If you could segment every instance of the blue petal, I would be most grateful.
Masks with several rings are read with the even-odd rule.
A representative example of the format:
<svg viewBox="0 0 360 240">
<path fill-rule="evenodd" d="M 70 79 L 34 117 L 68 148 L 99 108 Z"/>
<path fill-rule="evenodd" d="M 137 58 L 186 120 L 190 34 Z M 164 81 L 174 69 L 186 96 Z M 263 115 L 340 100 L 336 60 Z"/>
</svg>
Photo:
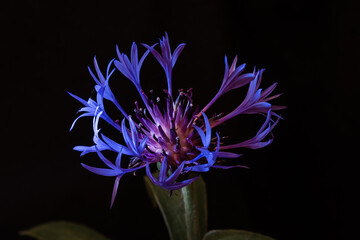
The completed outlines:
<svg viewBox="0 0 360 240">
<path fill-rule="evenodd" d="M 261 133 L 268 125 L 271 119 L 271 109 L 269 109 L 267 113 L 267 115 L 266 119 L 264 123 L 260 129 L 257 134 Z"/>
<path fill-rule="evenodd" d="M 227 169 L 229 169 L 237 167 L 245 168 L 249 168 L 249 167 L 242 165 L 238 165 L 228 166 L 214 165 L 213 164 L 212 168 Z"/>
<path fill-rule="evenodd" d="M 115 59 L 116 58 L 112 59 L 109 63 L 107 67 L 106 76 L 107 81 L 108 79 L 111 75 L 112 75 L 115 70 L 114 68 L 109 74 L 110 68 L 112 64 L 115 60 Z"/>
<path fill-rule="evenodd" d="M 68 94 L 83 104 L 83 105 L 88 106 L 88 102 L 77 96 L 69 92 L 68 93 Z"/>
<path fill-rule="evenodd" d="M 140 154 L 144 151 L 147 141 L 148 137 L 146 136 L 141 142 L 138 148 L 138 150 Z"/>
<path fill-rule="evenodd" d="M 95 81 L 98 85 L 101 85 L 101 83 L 93 73 L 90 67 L 88 65 L 88 70 L 90 74 Z"/>
<path fill-rule="evenodd" d="M 133 65 L 134 69 L 139 70 L 135 68 L 137 68 L 138 60 L 138 51 L 137 46 L 135 42 L 133 42 L 131 49 L 131 61 Z"/>
<path fill-rule="evenodd" d="M 144 47 L 148 49 L 157 60 L 164 69 L 165 69 L 166 66 L 165 61 L 158 51 L 157 51 L 152 47 L 150 47 L 150 46 L 146 44 L 142 44 Z"/>
<path fill-rule="evenodd" d="M 245 64 L 243 64 L 236 68 L 237 60 L 238 60 L 238 56 L 236 55 L 229 70 L 230 72 L 234 72 L 234 70 L 236 70 L 240 68 L 240 69 L 245 67 Z"/>
<path fill-rule="evenodd" d="M 178 177 L 182 171 L 185 163 L 185 161 L 183 161 L 180 166 L 176 169 L 166 181 L 169 182 L 174 182 Z"/>
<path fill-rule="evenodd" d="M 133 146 L 137 146 L 138 142 L 138 133 L 135 125 L 131 117 L 129 117 L 130 128 L 132 136 L 132 140 Z"/>
<path fill-rule="evenodd" d="M 206 137 L 204 147 L 207 148 L 209 147 L 211 139 L 211 127 L 208 119 L 205 113 L 203 111 L 202 114 L 205 122 L 206 130 Z"/>
<path fill-rule="evenodd" d="M 128 133 L 127 129 L 125 125 L 125 117 L 122 121 L 121 125 L 122 129 L 122 133 L 126 144 L 130 149 L 133 153 L 133 154 L 138 155 L 137 152 L 137 150 L 134 145 L 133 147 L 132 141 Z"/>
<path fill-rule="evenodd" d="M 195 125 L 193 127 L 196 129 L 199 135 L 204 146 L 206 145 L 206 138 L 204 133 L 202 129 Z"/>
<path fill-rule="evenodd" d="M 122 60 L 123 58 L 122 64 L 127 68 L 129 73 L 131 77 L 130 80 L 137 84 L 138 84 L 137 77 L 136 79 L 136 74 L 135 70 L 132 65 L 131 62 L 127 56 L 128 55 L 122 54 L 123 56 Z"/>
<path fill-rule="evenodd" d="M 208 165 L 209 164 L 202 164 L 200 165 L 193 166 L 189 167 L 187 167 L 184 169 L 188 171 L 199 172 L 208 172 L 210 169 Z"/>
<path fill-rule="evenodd" d="M 177 59 L 184 48 L 186 44 L 183 43 L 179 45 L 178 46 L 175 50 L 172 57 L 172 66 L 173 68 L 175 64 L 177 60 Z"/>
<path fill-rule="evenodd" d="M 247 84 L 254 79 L 255 76 L 251 73 L 247 73 L 245 74 L 244 74 L 234 78 L 227 88 L 226 91 L 228 91 L 239 88 Z"/>
<path fill-rule="evenodd" d="M 224 58 L 225 66 L 224 76 L 223 85 L 224 83 L 228 77 L 229 73 L 229 68 L 226 54 Z"/>
<path fill-rule="evenodd" d="M 95 149 L 95 145 L 93 146 L 75 146 L 73 149 L 73 150 L 82 152 L 80 156 L 82 156 L 86 154 L 91 152 L 95 152 L 96 151 Z M 104 150 L 106 149 L 102 149 L 101 148 L 99 149 Z"/>
<path fill-rule="evenodd" d="M 121 149 L 118 154 L 115 162 L 115 166 L 118 168 L 121 168 L 121 163 L 122 153 L 122 149 Z"/>
<path fill-rule="evenodd" d="M 139 68 L 141 68 L 144 61 L 147 56 L 150 52 L 148 49 L 143 55 L 140 60 L 139 63 Z M 151 47 L 151 48 L 155 47 L 158 43 L 157 43 L 152 46 Z"/>
<path fill-rule="evenodd" d="M 153 184 L 160 186 L 160 185 L 157 179 L 152 175 L 150 169 L 148 161 L 146 164 L 146 173 L 149 178 Z"/>
<path fill-rule="evenodd" d="M 269 124 L 267 129 L 265 130 L 261 133 L 255 136 L 254 141 L 260 141 L 264 139 L 268 134 L 268 132 L 269 134 L 271 129 L 270 126 L 271 128 L 270 124 Z"/>
<path fill-rule="evenodd" d="M 265 147 L 271 143 L 272 141 L 272 139 L 269 140 L 265 142 L 258 142 L 250 144 L 247 146 L 245 147 L 252 149 L 257 149 Z"/>
<path fill-rule="evenodd" d="M 84 113 L 82 114 L 75 119 L 72 124 L 69 130 L 70 132 L 72 130 L 74 126 L 78 119 L 79 119 L 86 116 L 93 116 L 93 114 L 91 113 Z"/>
<path fill-rule="evenodd" d="M 96 56 L 94 56 L 94 63 L 95 69 L 99 78 L 99 79 L 102 85 L 103 84 L 105 83 L 105 79 L 99 68 L 96 58 Z"/>
<path fill-rule="evenodd" d="M 243 102 L 247 102 L 254 96 L 256 89 L 256 87 L 258 79 L 258 74 L 256 74 L 255 79 L 251 81 L 249 86 L 247 94 Z"/>
<path fill-rule="evenodd" d="M 242 154 L 238 154 L 230 152 L 218 152 L 216 157 L 219 158 L 237 158 L 241 156 L 242 156 Z"/>
<path fill-rule="evenodd" d="M 197 177 L 183 181 L 182 182 L 174 183 L 170 185 L 164 185 L 160 187 L 167 189 L 168 190 L 176 190 L 184 187 L 191 184 L 193 182 L 199 178 L 199 176 L 197 176 Z"/>
<path fill-rule="evenodd" d="M 253 111 L 255 110 L 259 111 L 261 109 L 266 109 L 266 110 L 271 108 L 271 104 L 267 102 L 257 102 L 259 103 L 254 103 L 256 104 L 252 105 L 250 109 Z"/>
<path fill-rule="evenodd" d="M 101 160 L 109 167 L 113 169 L 117 169 L 115 165 L 110 161 L 106 158 L 105 157 L 99 150 L 96 146 L 95 148 L 97 153 Z"/>
<path fill-rule="evenodd" d="M 116 59 L 114 63 L 116 67 L 125 77 L 134 82 L 130 73 L 128 69 L 124 66 L 123 66 L 121 62 L 117 60 Z"/>
<path fill-rule="evenodd" d="M 204 155 L 207 160 L 208 163 L 206 164 L 209 166 L 213 165 L 215 162 L 215 158 L 214 153 L 213 153 L 206 149 L 202 149 L 201 151 Z"/>
<path fill-rule="evenodd" d="M 200 153 L 198 156 L 191 160 L 185 162 L 188 164 L 190 164 L 204 157 L 205 157 L 203 153 Z"/>
<path fill-rule="evenodd" d="M 121 170 L 108 169 L 93 167 L 89 166 L 85 164 L 81 163 L 82 166 L 86 169 L 96 174 L 104 176 L 117 176 L 123 174 Z"/>
<path fill-rule="evenodd" d="M 112 208 L 117 192 L 120 179 L 121 179 L 122 175 L 120 175 L 116 177 L 114 184 L 112 195 L 110 208 Z"/>
<path fill-rule="evenodd" d="M 165 182 L 165 180 L 167 176 L 167 157 L 164 157 L 160 170 L 159 177 L 159 182 L 161 183 Z"/>
<path fill-rule="evenodd" d="M 130 149 L 114 141 L 102 134 L 101 135 L 101 136 L 105 142 L 111 149 L 112 150 L 118 152 L 121 150 L 123 154 L 128 155 L 134 156 Z"/>
</svg>

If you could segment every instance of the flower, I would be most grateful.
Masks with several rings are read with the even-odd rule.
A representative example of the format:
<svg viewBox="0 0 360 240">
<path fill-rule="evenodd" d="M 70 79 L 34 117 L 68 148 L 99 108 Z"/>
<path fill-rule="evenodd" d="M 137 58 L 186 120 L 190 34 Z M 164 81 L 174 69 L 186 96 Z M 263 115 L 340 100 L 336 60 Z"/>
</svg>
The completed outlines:
<svg viewBox="0 0 360 240">
<path fill-rule="evenodd" d="M 217 159 L 230 158 L 239 158 L 241 154 L 224 151 L 229 149 L 242 148 L 258 149 L 269 145 L 272 141 L 270 134 L 281 118 L 275 111 L 286 108 L 282 106 L 274 106 L 268 102 L 281 94 L 270 96 L 277 84 L 275 83 L 263 91 L 259 89 L 264 69 L 255 70 L 251 73 L 243 73 L 246 64 L 237 65 L 237 56 L 229 67 L 227 57 L 225 57 L 225 71 L 223 80 L 219 90 L 210 102 L 202 109 L 194 105 L 192 98 L 192 89 L 185 91 L 181 89 L 175 99 L 172 89 L 172 71 L 179 56 L 186 44 L 180 44 L 172 54 L 168 37 L 166 33 L 160 41 L 160 54 L 155 48 L 156 44 L 152 45 L 142 44 L 146 49 L 139 61 L 137 43 L 132 43 L 130 58 L 116 47 L 118 59 L 113 59 L 109 62 L 105 76 L 100 70 L 96 58 L 94 58 L 94 64 L 97 77 L 89 67 L 89 72 L 95 81 L 96 101 L 92 99 L 86 101 L 70 93 L 69 94 L 85 106 L 79 110 L 83 113 L 75 120 L 70 129 L 71 130 L 78 119 L 87 116 L 93 116 L 94 146 L 75 146 L 74 150 L 80 151 L 82 155 L 95 151 L 107 168 L 99 168 L 81 164 L 84 168 L 98 175 L 116 177 L 111 203 L 112 207 L 117 192 L 119 181 L 123 175 L 137 171 L 144 168 L 152 183 L 168 190 L 175 190 L 188 185 L 199 177 L 199 173 L 208 171 L 212 168 L 219 168 L 226 169 L 236 167 L 247 167 L 242 165 L 224 165 Z M 234 117 L 241 114 L 261 114 L 267 116 L 264 123 L 254 137 L 242 142 L 228 145 L 224 145 L 218 132 L 212 133 L 212 129 Z M 166 95 L 162 99 L 153 97 L 151 92 L 147 95 L 141 87 L 140 74 L 141 67 L 149 53 L 153 55 L 165 72 L 167 83 Z M 116 99 L 109 86 L 109 80 L 116 69 L 134 84 L 141 97 L 144 108 L 137 102 L 134 116 L 127 114 Z M 248 85 L 247 95 L 236 109 L 224 116 L 216 116 L 208 118 L 205 112 L 223 95 L 230 91 L 236 89 Z M 119 143 L 100 133 L 99 124 L 100 119 L 104 120 L 122 136 L 123 143 Z M 106 114 L 104 99 L 114 104 L 119 110 L 124 118 L 115 121 Z M 115 152 L 117 156 L 114 163 L 103 155 L 102 151 L 110 151 Z M 159 170 L 158 179 L 153 175 L 152 165 L 157 165 Z M 123 160 L 123 156 L 129 156 Z M 272 117 L 278 118 L 273 121 Z"/>
</svg>

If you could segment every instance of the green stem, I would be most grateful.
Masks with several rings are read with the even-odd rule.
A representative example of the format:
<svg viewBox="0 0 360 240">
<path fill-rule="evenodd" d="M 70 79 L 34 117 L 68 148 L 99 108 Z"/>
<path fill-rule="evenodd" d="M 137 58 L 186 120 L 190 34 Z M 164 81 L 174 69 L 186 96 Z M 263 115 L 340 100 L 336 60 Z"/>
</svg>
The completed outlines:
<svg viewBox="0 0 360 240">
<path fill-rule="evenodd" d="M 207 208 L 206 189 L 204 181 L 200 178 L 193 183 L 179 190 L 174 191 L 170 197 L 169 192 L 151 183 L 151 181 L 146 177 L 145 179 L 146 187 L 150 196 L 159 208 L 163 216 L 166 225 L 168 229 L 171 240 L 201 240 L 207 231 Z"/>
</svg>

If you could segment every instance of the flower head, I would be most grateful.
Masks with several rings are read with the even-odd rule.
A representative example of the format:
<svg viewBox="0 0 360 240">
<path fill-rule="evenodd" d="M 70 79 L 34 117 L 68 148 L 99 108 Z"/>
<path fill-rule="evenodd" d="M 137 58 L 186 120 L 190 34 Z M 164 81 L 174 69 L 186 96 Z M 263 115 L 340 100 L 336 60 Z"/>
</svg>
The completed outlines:
<svg viewBox="0 0 360 240">
<path fill-rule="evenodd" d="M 229 67 L 227 57 L 225 57 L 225 71 L 223 81 L 218 92 L 210 102 L 202 109 L 194 105 L 192 98 L 192 89 L 185 91 L 181 89 L 176 97 L 172 93 L 172 71 L 179 56 L 186 44 L 180 44 L 172 54 L 167 33 L 160 41 L 161 55 L 155 48 L 156 44 L 152 45 L 142 44 L 146 49 L 139 61 L 137 44 L 133 43 L 130 58 L 117 48 L 118 60 L 111 60 L 107 68 L 105 76 L 100 70 L 96 58 L 93 59 L 97 76 L 89 69 L 91 75 L 95 81 L 96 101 L 91 99 L 86 101 L 74 95 L 70 94 L 85 106 L 79 110 L 84 113 L 74 120 L 71 130 L 79 118 L 87 116 L 93 116 L 94 146 L 76 146 L 74 150 L 81 151 L 83 155 L 94 151 L 108 168 L 99 168 L 81 164 L 84 168 L 99 175 L 116 177 L 111 204 L 114 202 L 120 178 L 125 174 L 145 168 L 146 173 L 153 183 L 167 190 L 175 190 L 188 185 L 197 179 L 200 172 L 206 172 L 213 168 L 219 168 L 226 169 L 234 167 L 245 167 L 241 165 L 222 165 L 217 159 L 230 158 L 239 158 L 241 154 L 223 151 L 238 148 L 248 148 L 255 149 L 265 147 L 273 141 L 268 137 L 281 117 L 275 111 L 285 107 L 271 105 L 268 101 L 280 95 L 269 96 L 276 87 L 276 83 L 272 85 L 263 91 L 259 88 L 264 69 L 255 70 L 251 73 L 243 73 L 246 64 L 237 66 L 237 56 Z M 266 116 L 265 122 L 254 137 L 242 142 L 228 145 L 224 145 L 218 132 L 212 132 L 213 128 L 240 114 L 261 114 Z M 166 96 L 162 99 L 145 93 L 141 87 L 140 74 L 141 66 L 150 52 L 160 64 L 165 73 L 167 84 Z M 117 101 L 109 86 L 109 80 L 116 69 L 134 84 L 140 95 L 144 107 L 139 103 L 135 101 L 135 112 L 133 116 L 128 115 Z M 216 116 L 208 118 L 206 112 L 220 97 L 229 91 L 242 87 L 248 85 L 248 91 L 244 99 L 236 109 L 224 116 Z M 119 143 L 103 135 L 98 127 L 100 119 L 104 120 L 114 128 L 122 137 L 123 141 Z M 119 110 L 123 116 L 121 121 L 112 119 L 106 114 L 104 99 L 114 104 Z M 118 155 L 113 163 L 103 155 L 101 151 L 112 151 Z M 157 165 L 159 170 L 158 179 L 153 174 L 152 165 Z M 276 117 L 275 122 L 271 117 Z M 122 160 L 125 155 L 126 159 Z"/>
</svg>

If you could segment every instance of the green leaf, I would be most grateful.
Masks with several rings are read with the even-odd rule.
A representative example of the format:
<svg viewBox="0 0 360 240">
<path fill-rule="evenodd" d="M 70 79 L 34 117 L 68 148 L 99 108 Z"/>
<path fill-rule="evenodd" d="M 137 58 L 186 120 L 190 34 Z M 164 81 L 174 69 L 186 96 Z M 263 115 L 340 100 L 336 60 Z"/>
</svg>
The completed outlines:
<svg viewBox="0 0 360 240">
<path fill-rule="evenodd" d="M 169 191 L 163 189 L 153 184 L 148 177 L 145 177 L 145 184 L 151 199 L 155 200 L 160 209 L 169 232 L 170 238 L 172 240 L 201 240 L 207 230 L 207 210 L 206 189 L 205 184 L 201 177 L 191 184 L 179 190 L 174 191 L 170 197 Z"/>
<path fill-rule="evenodd" d="M 40 240 L 109 240 L 108 238 L 100 234 L 94 230 L 83 225 L 75 223 L 62 221 L 55 222 L 51 222 L 39 225 L 27 230 L 21 231 L 20 234 L 28 236 L 33 237 Z"/>
<path fill-rule="evenodd" d="M 204 240 L 274 240 L 273 238 L 257 233 L 255 233 L 243 230 L 238 230 L 230 229 L 228 230 L 212 230 L 206 233 L 203 239 Z"/>
</svg>

